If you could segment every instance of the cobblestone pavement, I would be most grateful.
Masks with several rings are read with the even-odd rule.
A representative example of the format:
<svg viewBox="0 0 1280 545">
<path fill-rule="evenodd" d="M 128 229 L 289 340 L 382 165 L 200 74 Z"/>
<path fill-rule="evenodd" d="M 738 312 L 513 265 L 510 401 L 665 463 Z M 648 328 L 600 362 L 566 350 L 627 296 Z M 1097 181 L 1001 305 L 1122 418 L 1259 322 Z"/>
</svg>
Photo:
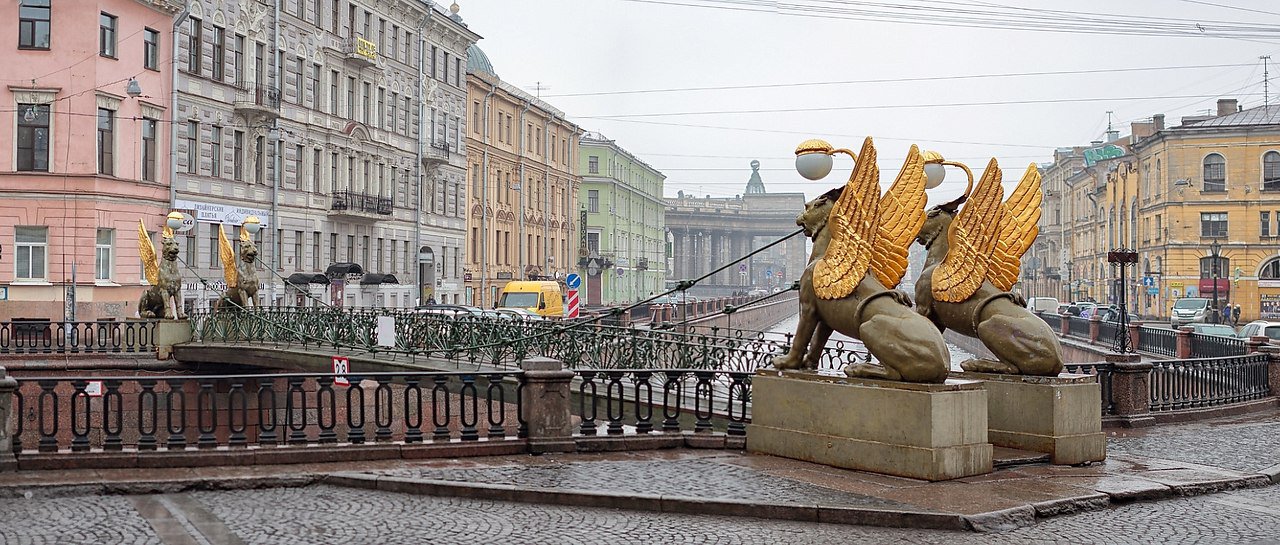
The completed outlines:
<svg viewBox="0 0 1280 545">
<path fill-rule="evenodd" d="M 1212 466 L 1239 471 L 1254 472 L 1280 463 L 1280 416 L 1275 410 L 1246 416 L 1221 418 L 1203 422 L 1144 428 L 1137 430 L 1109 430 L 1112 435 L 1108 440 L 1108 453 L 1167 459 Z"/>
<path fill-rule="evenodd" d="M 561 462 L 547 465 L 519 465 L 484 468 L 439 469 L 435 468 L 410 468 L 376 472 L 380 474 L 424 479 L 509 485 L 522 488 L 597 490 L 603 486 L 611 493 L 679 496 L 701 498 L 730 498 L 738 500 L 768 503 L 800 502 L 833 506 L 851 506 L 894 509 L 911 507 L 899 502 L 817 486 L 790 479 L 776 477 L 753 469 L 702 459 L 690 460 Z"/>
<path fill-rule="evenodd" d="M 609 543 L 844 544 L 852 542 L 934 544 L 1115 543 L 1273 543 L 1280 534 L 1280 494 L 1274 489 L 1254 489 L 1151 503 L 1140 503 L 1053 519 L 1005 533 L 989 534 L 850 526 L 732 517 L 682 515 L 429 497 L 327 486 L 208 492 L 136 497 L 104 496 L 0 500 L 0 544 L 87 543 L 223 543 L 239 541 L 251 544 L 448 543 Z M 158 497 L 180 519 L 191 518 L 196 524 L 184 524 L 191 536 L 167 534 L 162 541 L 132 506 Z M 192 515 L 197 510 L 208 514 L 233 534 L 219 538 L 200 533 L 211 524 Z"/>
</svg>

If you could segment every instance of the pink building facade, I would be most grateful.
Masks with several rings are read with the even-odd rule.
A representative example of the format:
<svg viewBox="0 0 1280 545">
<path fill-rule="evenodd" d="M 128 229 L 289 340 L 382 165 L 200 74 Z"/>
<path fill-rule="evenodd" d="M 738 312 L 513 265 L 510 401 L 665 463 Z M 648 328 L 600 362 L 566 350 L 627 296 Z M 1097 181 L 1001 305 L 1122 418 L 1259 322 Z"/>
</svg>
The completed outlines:
<svg viewBox="0 0 1280 545">
<path fill-rule="evenodd" d="M 18 318 L 96 320 L 135 317 L 137 299 L 146 286 L 138 255 L 137 232 L 140 218 L 153 234 L 161 228 L 170 205 L 170 151 L 173 20 L 182 7 L 176 0 L 88 0 L 72 2 L 41 0 L 0 0 L 0 86 L 0 214 L 0 321 Z"/>
</svg>

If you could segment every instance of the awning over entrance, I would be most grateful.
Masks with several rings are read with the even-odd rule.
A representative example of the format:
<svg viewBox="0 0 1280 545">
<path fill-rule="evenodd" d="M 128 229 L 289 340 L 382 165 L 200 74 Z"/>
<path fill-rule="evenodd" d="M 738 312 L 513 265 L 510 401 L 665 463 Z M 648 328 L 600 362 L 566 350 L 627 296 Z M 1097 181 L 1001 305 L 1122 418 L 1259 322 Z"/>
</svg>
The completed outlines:
<svg viewBox="0 0 1280 545">
<path fill-rule="evenodd" d="M 330 284 L 329 278 L 326 275 L 318 273 L 294 273 L 288 277 L 286 281 L 290 284 L 295 285 L 318 284 Z"/>
<path fill-rule="evenodd" d="M 365 273 L 361 279 L 360 284 L 363 285 L 390 284 L 399 284 L 398 280 L 393 274 L 373 273 Z"/>
<path fill-rule="evenodd" d="M 342 262 L 332 264 L 325 270 L 325 275 L 331 277 L 344 277 L 351 274 L 359 275 L 365 272 L 362 266 L 355 263 Z"/>
</svg>

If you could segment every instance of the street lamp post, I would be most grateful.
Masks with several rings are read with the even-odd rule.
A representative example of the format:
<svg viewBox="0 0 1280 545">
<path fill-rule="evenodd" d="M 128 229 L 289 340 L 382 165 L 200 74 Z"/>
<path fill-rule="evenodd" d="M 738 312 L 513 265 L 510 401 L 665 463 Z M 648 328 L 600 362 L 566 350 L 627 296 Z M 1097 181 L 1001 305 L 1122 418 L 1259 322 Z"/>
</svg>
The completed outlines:
<svg viewBox="0 0 1280 545">
<path fill-rule="evenodd" d="M 1221 248 L 1221 243 L 1215 239 L 1210 244 L 1211 266 L 1211 272 L 1213 280 L 1213 323 L 1221 323 L 1221 312 L 1219 308 L 1218 297 L 1219 259 Z"/>
</svg>

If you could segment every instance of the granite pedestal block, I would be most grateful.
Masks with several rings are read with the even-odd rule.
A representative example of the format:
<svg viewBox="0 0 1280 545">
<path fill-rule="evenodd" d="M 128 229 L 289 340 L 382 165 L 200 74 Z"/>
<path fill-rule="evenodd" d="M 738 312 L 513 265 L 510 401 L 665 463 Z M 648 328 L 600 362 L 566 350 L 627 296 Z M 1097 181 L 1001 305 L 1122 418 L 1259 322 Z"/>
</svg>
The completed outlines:
<svg viewBox="0 0 1280 545">
<path fill-rule="evenodd" d="M 987 395 L 979 381 L 951 379 L 944 384 L 926 384 L 826 376 L 807 372 L 760 371 L 752 378 L 752 422 L 748 427 L 746 445 L 748 451 L 808 461 L 831 466 L 936 481 L 989 473 L 992 469 L 992 447 L 987 438 Z"/>
<path fill-rule="evenodd" d="M 1063 374 L 1053 377 L 975 373 L 953 373 L 952 377 L 982 381 L 987 392 L 989 426 L 988 435 L 993 445 L 1051 454 L 1052 463 L 1071 465 L 1105 460 L 1106 455 L 1106 440 L 1101 428 L 1101 387 L 1094 375 Z"/>
</svg>

